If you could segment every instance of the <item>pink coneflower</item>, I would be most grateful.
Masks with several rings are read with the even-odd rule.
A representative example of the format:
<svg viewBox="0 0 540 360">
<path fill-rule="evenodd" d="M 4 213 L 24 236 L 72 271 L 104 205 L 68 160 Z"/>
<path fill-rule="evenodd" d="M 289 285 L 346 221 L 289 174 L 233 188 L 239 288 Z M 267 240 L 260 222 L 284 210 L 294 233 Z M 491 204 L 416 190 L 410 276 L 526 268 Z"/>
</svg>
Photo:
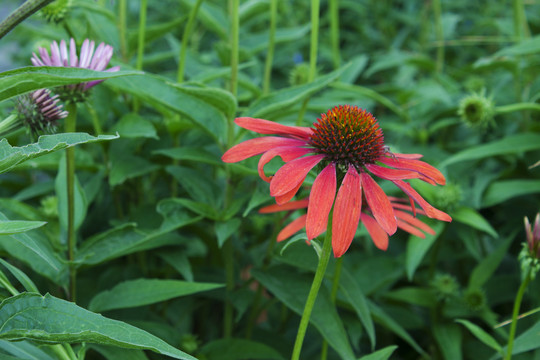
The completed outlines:
<svg viewBox="0 0 540 360">
<path fill-rule="evenodd" d="M 424 211 L 414 209 L 405 203 L 405 200 L 393 197 L 388 197 L 395 215 L 397 223 L 397 227 L 411 234 L 422 238 L 426 238 L 424 232 L 433 235 L 436 233 L 431 227 L 415 217 L 412 213 L 425 215 Z M 365 226 L 376 247 L 382 250 L 388 249 L 389 239 L 388 234 L 382 228 L 374 218 L 369 208 L 364 208 L 360 216 L 361 221 Z M 266 206 L 260 209 L 258 213 L 272 213 L 286 211 L 291 211 L 308 208 L 309 199 L 304 200 L 292 201 L 281 205 L 277 204 Z M 299 231 L 305 228 L 307 215 L 301 215 L 283 228 L 277 235 L 277 241 L 279 242 L 287 239 Z"/>
<path fill-rule="evenodd" d="M 405 180 L 420 179 L 433 185 L 445 183 L 445 178 L 438 170 L 426 163 L 418 160 L 423 155 L 391 153 L 385 146 L 383 134 L 376 119 L 370 113 L 355 106 L 337 106 L 323 114 L 311 128 L 282 125 L 271 121 L 246 117 L 235 119 L 236 125 L 263 134 L 279 135 L 248 140 L 229 149 L 222 157 L 223 162 L 237 162 L 262 153 L 258 168 L 261 178 L 270 183 L 270 193 L 278 204 L 284 204 L 293 198 L 310 171 L 318 165 L 321 170 L 314 182 L 309 195 L 310 200 L 306 217 L 306 234 L 310 240 L 325 231 L 330 211 L 333 207 L 332 229 L 332 245 L 335 257 L 341 257 L 350 246 L 362 215 L 362 199 L 364 197 L 376 223 L 388 234 L 392 235 L 398 227 L 395 211 L 389 199 L 370 174 L 391 181 L 409 196 L 414 214 L 414 201 L 420 206 L 428 217 L 451 222 L 450 216 L 427 203 Z M 264 166 L 277 155 L 286 162 L 272 177 L 264 174 Z"/>
<path fill-rule="evenodd" d="M 60 45 L 54 40 L 50 47 L 50 54 L 47 48 L 39 47 L 39 56 L 34 52 L 31 60 L 34 66 L 76 67 L 100 71 L 114 72 L 121 69 L 117 66 L 106 69 L 113 54 L 113 47 L 104 43 L 99 44 L 94 53 L 95 44 L 94 41 L 84 40 L 80 51 L 80 55 L 78 58 L 75 40 L 71 37 L 69 48 L 64 40 L 60 41 Z M 104 81 L 103 79 L 75 85 L 69 85 L 65 87 L 77 91 L 81 93 Z"/>
</svg>

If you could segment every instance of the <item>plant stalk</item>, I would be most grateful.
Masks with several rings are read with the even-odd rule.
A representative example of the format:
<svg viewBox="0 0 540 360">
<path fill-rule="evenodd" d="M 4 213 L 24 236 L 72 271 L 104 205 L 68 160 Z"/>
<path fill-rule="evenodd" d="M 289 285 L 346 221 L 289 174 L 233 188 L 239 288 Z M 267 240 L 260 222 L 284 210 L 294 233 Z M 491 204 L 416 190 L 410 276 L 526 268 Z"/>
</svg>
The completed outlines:
<svg viewBox="0 0 540 360">
<path fill-rule="evenodd" d="M 182 45 L 180 51 L 179 57 L 179 61 L 177 75 L 177 82 L 181 84 L 184 80 L 185 72 L 185 61 L 188 44 L 194 25 L 197 14 L 203 0 L 197 0 L 191 11 L 186 25 L 182 37 Z"/>
<path fill-rule="evenodd" d="M 67 198 L 68 221 L 67 238 L 68 253 L 70 280 L 70 288 L 69 295 L 71 301 L 76 302 L 76 274 L 77 270 L 74 264 L 76 246 L 75 221 L 75 204 L 74 193 L 75 171 L 75 147 L 70 147 L 66 149 L 66 176 Z M 65 119 L 65 133 L 72 133 L 76 131 L 77 105 L 71 102 L 65 105 L 69 114 Z"/>
<path fill-rule="evenodd" d="M 513 310 L 511 327 L 510 330 L 507 348 L 507 354 L 504 360 L 511 360 L 512 356 L 513 345 L 516 331 L 519 311 L 523 296 L 526 289 L 531 279 L 531 270 L 529 270 L 521 284 L 515 299 Z"/>
<path fill-rule="evenodd" d="M 277 4 L 278 0 L 270 0 L 270 24 L 268 45 L 265 66 L 263 81 L 263 94 L 267 94 L 270 90 L 271 77 L 271 73 L 273 61 L 275 44 L 275 38 L 277 19 Z"/>
<path fill-rule="evenodd" d="M 341 61 L 339 45 L 339 0 L 329 0 L 330 22 L 330 36 L 332 53 L 332 57 L 334 69 L 339 69 Z"/>
<path fill-rule="evenodd" d="M 50 3 L 55 0 L 28 0 L 10 14 L 5 20 L 0 23 L 0 39 L 2 38 L 20 23 L 33 14 L 42 8 Z"/>
<path fill-rule="evenodd" d="M 343 256 L 337 259 L 335 268 L 334 273 L 331 294 L 331 302 L 334 306 L 337 295 L 337 292 L 339 287 L 339 283 L 341 271 L 343 263 Z M 321 352 L 321 360 L 326 360 L 328 352 L 328 342 L 325 340 L 323 340 Z"/>
</svg>

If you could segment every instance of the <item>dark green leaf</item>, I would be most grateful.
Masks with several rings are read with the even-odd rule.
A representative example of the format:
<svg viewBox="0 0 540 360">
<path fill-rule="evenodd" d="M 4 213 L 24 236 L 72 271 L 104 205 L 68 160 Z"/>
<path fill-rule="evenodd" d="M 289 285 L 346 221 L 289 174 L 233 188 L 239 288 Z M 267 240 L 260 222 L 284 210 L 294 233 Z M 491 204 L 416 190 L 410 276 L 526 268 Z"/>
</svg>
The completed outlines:
<svg viewBox="0 0 540 360">
<path fill-rule="evenodd" d="M 482 287 L 492 276 L 506 254 L 508 249 L 514 238 L 513 234 L 507 238 L 504 242 L 500 244 L 498 248 L 491 252 L 475 267 L 470 275 L 468 288 L 478 289 Z"/>
<path fill-rule="evenodd" d="M 496 231 L 483 216 L 473 209 L 468 207 L 462 207 L 452 212 L 452 218 L 457 221 L 463 223 L 472 227 L 478 230 L 483 231 L 497 239 L 498 235 Z"/>
<path fill-rule="evenodd" d="M 200 352 L 210 359 L 231 360 L 268 359 L 284 359 L 282 355 L 274 349 L 267 345 L 262 343 L 243 339 L 218 339 L 207 344 L 200 349 Z"/>
<path fill-rule="evenodd" d="M 178 147 L 174 148 L 157 150 L 152 153 L 154 154 L 160 154 L 166 156 L 176 160 L 182 160 L 205 163 L 221 166 L 224 164 L 219 157 L 209 152 L 202 148 L 184 147 Z"/>
<path fill-rule="evenodd" d="M 462 319 L 454 320 L 463 325 L 478 339 L 483 343 L 488 346 L 500 353 L 502 353 L 502 348 L 494 338 L 484 330 L 475 324 L 467 320 Z"/>
<path fill-rule="evenodd" d="M 15 342 L 4 340 L 0 340 L 0 349 L 5 352 L 14 356 L 15 356 L 15 359 L 34 360 L 58 360 L 58 357 L 51 355 L 46 352 L 44 348 L 29 341 L 21 341 Z M 2 354 L 0 352 L 0 357 Z"/>
<path fill-rule="evenodd" d="M 514 197 L 531 194 L 535 194 L 540 193 L 540 180 L 504 180 L 500 181 L 494 182 L 486 189 L 482 203 L 482 207 L 488 207 L 496 205 Z"/>
<path fill-rule="evenodd" d="M 155 128 L 151 122 L 145 119 L 139 115 L 135 113 L 128 113 L 121 118 L 115 125 L 112 130 L 116 132 L 123 138 L 136 138 L 140 137 L 158 139 L 157 133 Z"/>
<path fill-rule="evenodd" d="M 438 222 L 432 227 L 435 232 L 435 235 L 426 234 L 426 238 L 424 239 L 414 236 L 410 236 L 407 243 L 406 260 L 406 265 L 407 277 L 411 281 L 417 268 L 428 251 L 434 243 L 445 225 L 441 222 Z"/>
<path fill-rule="evenodd" d="M 456 324 L 450 323 L 443 323 L 439 322 L 434 324 L 433 331 L 434 336 L 437 342 L 445 360 L 462 360 L 462 337 L 461 330 Z"/>
<path fill-rule="evenodd" d="M 13 220 L 0 220 L 0 235 L 10 235 L 14 234 L 21 233 L 40 227 L 46 224 L 46 222 L 40 221 L 35 221 Z"/>
<path fill-rule="evenodd" d="M 385 360 L 389 359 L 392 354 L 398 347 L 394 345 L 393 346 L 389 346 L 375 352 L 369 355 L 364 356 L 359 359 L 360 360 Z"/>
<path fill-rule="evenodd" d="M 38 289 L 32 280 L 23 272 L 19 269 L 12 265 L 6 261 L 0 258 L 0 261 L 11 273 L 24 287 L 26 291 L 39 293 Z"/>
</svg>

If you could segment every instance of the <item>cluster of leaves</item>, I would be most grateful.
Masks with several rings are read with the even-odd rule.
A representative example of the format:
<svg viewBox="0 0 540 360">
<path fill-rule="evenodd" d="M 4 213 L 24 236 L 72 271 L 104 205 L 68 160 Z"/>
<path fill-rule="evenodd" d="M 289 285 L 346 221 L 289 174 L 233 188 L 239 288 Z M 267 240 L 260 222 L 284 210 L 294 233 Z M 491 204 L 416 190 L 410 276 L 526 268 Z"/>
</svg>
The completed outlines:
<svg viewBox="0 0 540 360">
<path fill-rule="evenodd" d="M 307 99 L 304 125 L 309 126 L 323 111 L 342 103 L 369 109 L 379 120 L 387 143 L 394 151 L 425 154 L 425 159 L 442 170 L 450 183 L 443 188 L 413 184 L 431 203 L 452 215 L 453 223 L 430 223 L 438 234 L 422 239 L 398 233 L 392 237 L 387 253 L 376 250 L 361 227 L 343 262 L 335 306 L 330 291 L 336 261 L 332 260 L 314 310 L 303 351 L 304 358 L 317 358 L 324 340 L 330 345 L 329 359 L 370 359 L 387 359 L 393 353 L 401 358 L 468 359 L 498 358 L 508 338 L 508 328 L 495 326 L 510 317 L 521 276 L 517 255 L 524 240 L 523 216 L 533 217 L 540 209 L 540 167 L 532 167 L 540 158 L 540 125 L 538 118 L 540 43 L 539 5 L 527 5 L 524 32 L 518 37 L 509 4 L 494 2 L 480 5 L 464 1 L 443 2 L 440 17 L 431 5 L 440 2 L 339 1 L 340 54 L 332 50 L 329 3 L 322 2 L 320 22 L 318 76 L 307 84 L 303 75 L 309 56 L 309 1 L 279 1 L 270 92 L 263 91 L 263 76 L 268 44 L 270 0 L 243 0 L 239 9 L 240 39 L 238 79 L 231 78 L 231 19 L 226 1 L 207 0 L 199 7 L 186 49 L 185 81 L 177 83 L 177 69 L 186 21 L 196 0 L 169 0 L 149 3 L 144 36 L 143 72 L 136 72 L 139 2 L 74 0 L 63 21 L 50 25 L 36 14 L 0 41 L 0 70 L 0 114 L 7 117 L 14 97 L 36 89 L 107 78 L 79 108 L 78 133 L 46 135 L 33 144 L 22 131 L 0 141 L 0 256 L 0 355 L 4 358 L 37 359 L 153 359 L 165 355 L 180 359 L 283 359 L 289 356 L 317 260 L 317 253 L 302 241 L 275 244 L 275 235 L 288 220 L 282 215 L 257 214 L 256 208 L 271 203 L 266 184 L 258 178 L 255 159 L 227 166 L 219 159 L 227 147 L 250 136 L 231 125 L 234 116 L 251 116 L 294 125 Z M 28 68 L 30 55 L 40 45 L 72 36 L 103 41 L 115 47 L 114 63 L 123 70 L 111 74 L 71 68 Z M 75 220 L 78 242 L 73 261 L 68 261 L 65 148 L 76 145 Z M 521 319 L 513 352 L 531 360 L 540 352 L 538 313 Z M 477 126 L 462 119 L 485 109 L 461 101 L 472 94 L 486 97 L 490 112 L 487 123 Z M 531 283 L 521 308 L 528 310 L 540 307 L 538 279 Z M 76 269 L 76 304 L 70 301 L 70 269 Z M 121 3 L 127 6 L 127 30 L 119 19 Z M 236 97 L 229 90 L 231 80 L 239 84 Z M 398 194 L 392 186 L 382 185 L 386 192 Z"/>
</svg>

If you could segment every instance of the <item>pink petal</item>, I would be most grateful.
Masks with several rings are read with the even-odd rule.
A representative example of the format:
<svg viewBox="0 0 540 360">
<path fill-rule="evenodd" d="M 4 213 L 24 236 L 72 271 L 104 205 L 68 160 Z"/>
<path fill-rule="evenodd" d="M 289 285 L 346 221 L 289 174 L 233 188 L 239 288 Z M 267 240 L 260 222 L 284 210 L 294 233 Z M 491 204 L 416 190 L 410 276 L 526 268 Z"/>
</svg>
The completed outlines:
<svg viewBox="0 0 540 360">
<path fill-rule="evenodd" d="M 336 192 L 336 172 L 334 164 L 330 162 L 316 178 L 310 192 L 310 204 L 308 207 L 306 223 L 306 230 L 308 241 L 316 237 L 326 230 L 329 214 L 333 204 Z"/>
<path fill-rule="evenodd" d="M 421 154 L 408 154 L 394 153 L 390 153 L 394 156 L 398 158 L 411 159 L 419 159 L 423 157 L 423 155 Z"/>
<path fill-rule="evenodd" d="M 348 170 L 338 191 L 335 202 L 334 207 L 332 223 L 332 246 L 335 257 L 341 257 L 348 249 L 353 239 L 360 220 L 362 200 L 362 184 L 361 179 L 354 167 L 350 165 Z"/>
<path fill-rule="evenodd" d="M 280 147 L 273 148 L 264 153 L 261 157 L 258 164 L 258 171 L 261 179 L 269 183 L 272 177 L 273 176 L 267 177 L 264 172 L 264 166 L 276 156 L 280 156 L 284 162 L 288 162 L 302 156 L 307 154 L 313 151 L 313 149 L 307 148 L 303 148 L 296 146 L 286 146 Z"/>
<path fill-rule="evenodd" d="M 446 179 L 444 177 L 441 172 L 432 166 L 422 161 L 417 160 L 405 159 L 400 159 L 384 158 L 382 157 L 377 160 L 387 165 L 400 169 L 410 170 L 415 171 L 427 178 L 431 179 L 438 184 L 443 185 L 446 183 Z"/>
<path fill-rule="evenodd" d="M 432 235 L 435 235 L 435 231 L 428 225 L 423 222 L 417 218 L 413 216 L 408 213 L 397 210 L 394 210 L 398 221 L 400 220 L 404 221 L 421 230 Z"/>
<path fill-rule="evenodd" d="M 235 119 L 235 123 L 239 126 L 249 130 L 254 131 L 261 134 L 270 134 L 288 136 L 296 137 L 301 139 L 308 140 L 313 132 L 312 128 L 306 127 L 288 126 L 284 125 L 271 121 L 267 120 L 248 117 L 240 117 Z"/>
<path fill-rule="evenodd" d="M 302 146 L 306 143 L 300 140 L 277 137 L 262 137 L 260 138 L 250 139 L 234 146 L 226 152 L 222 157 L 222 161 L 229 163 L 238 162 L 253 156 L 258 155 L 276 147 L 283 146 Z"/>
<path fill-rule="evenodd" d="M 271 213 L 283 211 L 287 211 L 296 210 L 304 208 L 307 208 L 309 200 L 307 199 L 302 199 L 304 200 L 299 200 L 287 203 L 282 205 L 276 204 L 270 205 L 262 208 L 257 212 L 262 213 Z"/>
<path fill-rule="evenodd" d="M 414 208 L 412 206 L 403 204 L 396 203 L 392 202 L 392 206 L 394 209 L 394 213 L 396 210 L 397 209 L 401 209 L 406 210 L 412 212 L 416 217 L 416 213 L 423 215 L 425 215 L 425 213 L 423 210 Z"/>
<path fill-rule="evenodd" d="M 288 202 L 295 196 L 302 184 L 305 178 L 305 176 L 295 187 L 286 193 L 282 195 L 274 197 L 277 204 L 282 205 Z"/>
<path fill-rule="evenodd" d="M 398 227 L 403 230 L 415 236 L 419 237 L 423 239 L 425 238 L 425 234 L 413 226 L 403 221 L 399 220 L 398 221 Z"/>
<path fill-rule="evenodd" d="M 290 223 L 285 227 L 278 233 L 277 240 L 278 242 L 283 241 L 302 229 L 305 225 L 306 215 L 302 215 Z"/>
<path fill-rule="evenodd" d="M 66 43 L 63 39 L 60 44 L 60 57 L 62 65 L 62 66 L 67 67 L 68 65 L 68 54 L 67 50 Z"/>
<path fill-rule="evenodd" d="M 324 157 L 324 155 L 313 155 L 304 157 L 293 160 L 287 163 L 276 172 L 270 183 L 270 195 L 274 197 L 283 195 L 289 192 L 299 184 L 301 184 L 311 169 L 319 163 Z"/>
<path fill-rule="evenodd" d="M 444 221 L 450 222 L 452 221 L 451 217 L 447 214 L 435 208 L 426 201 L 413 189 L 411 185 L 401 180 L 397 180 L 392 182 L 408 195 L 412 202 L 413 199 L 422 207 L 428 217 L 433 218 Z"/>
<path fill-rule="evenodd" d="M 73 67 L 77 67 L 78 65 L 78 60 L 75 41 L 72 37 L 70 40 L 70 66 Z"/>
<path fill-rule="evenodd" d="M 45 65 L 48 66 L 53 66 L 52 62 L 50 58 L 49 53 L 47 49 L 42 47 L 39 47 L 38 49 L 42 60 Z"/>
<path fill-rule="evenodd" d="M 51 43 L 51 60 L 52 66 L 62 66 L 62 64 L 60 58 L 60 52 L 58 44 L 56 41 L 53 41 L 52 45 Z"/>
<path fill-rule="evenodd" d="M 372 173 L 377 176 L 384 179 L 391 180 L 411 179 L 415 178 L 419 178 L 421 176 L 417 172 L 405 170 L 401 170 L 384 167 L 373 164 L 366 164 L 366 168 Z"/>
<path fill-rule="evenodd" d="M 366 173 L 362 172 L 361 175 L 365 198 L 374 217 L 382 228 L 390 235 L 394 234 L 397 229 L 397 223 L 392 206 L 387 196 L 377 183 Z"/>
<path fill-rule="evenodd" d="M 372 240 L 376 247 L 382 250 L 387 250 L 389 242 L 388 234 L 382 229 L 375 219 L 370 216 L 366 214 L 362 213 L 361 215 L 361 219 Z"/>
</svg>

